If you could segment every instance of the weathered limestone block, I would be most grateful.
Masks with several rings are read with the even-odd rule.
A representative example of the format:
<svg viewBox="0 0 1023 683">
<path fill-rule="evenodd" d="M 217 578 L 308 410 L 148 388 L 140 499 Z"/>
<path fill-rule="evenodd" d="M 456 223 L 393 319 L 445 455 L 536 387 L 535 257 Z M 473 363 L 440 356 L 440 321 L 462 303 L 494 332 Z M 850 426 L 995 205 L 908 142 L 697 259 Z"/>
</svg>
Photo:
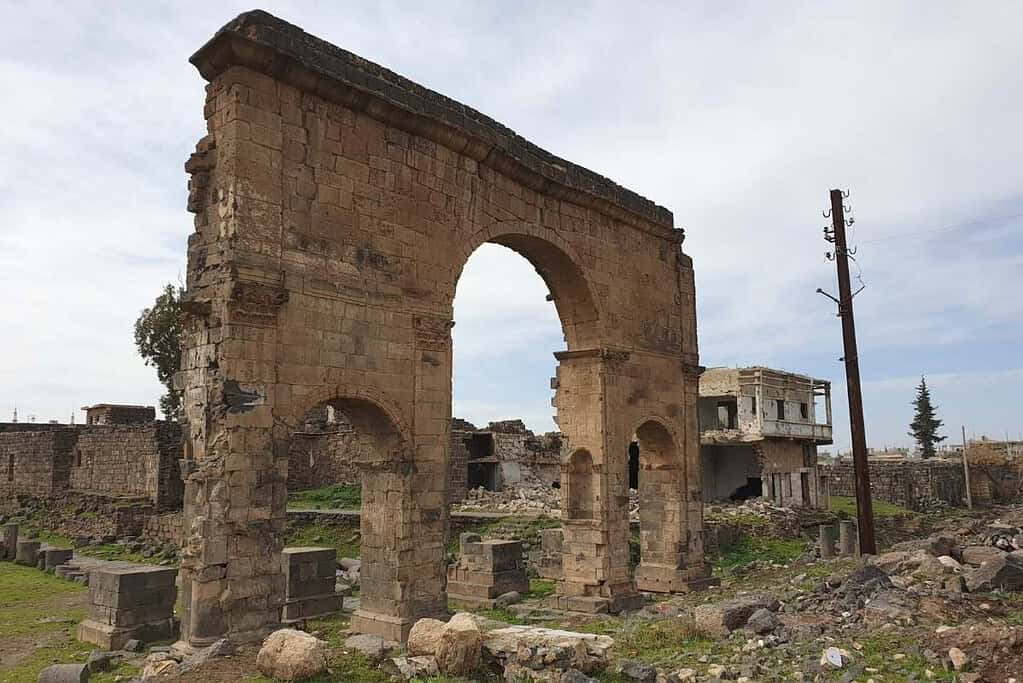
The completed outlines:
<svg viewBox="0 0 1023 683">
<path fill-rule="evenodd" d="M 751 594 L 722 602 L 699 605 L 694 609 L 694 616 L 697 626 L 717 635 L 725 635 L 745 625 L 750 616 L 759 609 L 777 610 L 779 606 L 778 600 L 771 595 L 761 594 Z"/>
<path fill-rule="evenodd" d="M 89 586 L 90 607 L 88 617 L 78 625 L 78 639 L 111 650 L 120 649 L 130 640 L 135 639 L 145 642 L 169 638 L 176 634 L 176 622 L 173 611 L 176 595 L 175 581 L 178 571 L 172 568 L 148 567 L 133 567 L 125 569 L 109 569 L 95 570 L 90 573 Z"/>
<path fill-rule="evenodd" d="M 453 616 L 445 626 L 440 635 L 440 641 L 435 655 L 439 670 L 443 673 L 454 676 L 466 676 L 477 670 L 480 664 L 483 642 L 483 635 L 471 614 L 459 613 Z"/>
<path fill-rule="evenodd" d="M 313 676 L 324 670 L 327 666 L 326 653 L 326 643 L 307 633 L 292 629 L 281 629 L 269 635 L 264 642 L 257 656 L 257 668 L 265 675 L 275 679 L 288 681 L 299 680 Z"/>
<path fill-rule="evenodd" d="M 540 578 L 551 580 L 560 580 L 562 575 L 563 529 L 544 529 L 540 533 L 541 554 L 538 562 L 537 572 Z"/>
<path fill-rule="evenodd" d="M 999 589 L 1011 591 L 1023 590 L 1023 551 L 1016 551 L 987 561 L 966 574 L 966 584 L 969 592 L 985 591 Z"/>
<path fill-rule="evenodd" d="M 461 552 L 457 561 L 448 567 L 448 593 L 450 598 L 474 607 L 494 607 L 497 596 L 514 591 L 524 593 L 528 591 L 528 579 L 522 559 L 522 543 L 516 540 L 499 540 L 481 541 L 476 534 L 462 534 L 460 545 Z"/>
<path fill-rule="evenodd" d="M 89 680 L 90 674 L 89 667 L 85 664 L 60 664 L 47 667 L 40 672 L 36 683 L 84 683 Z"/>
<path fill-rule="evenodd" d="M 70 549 L 65 549 L 49 548 L 44 551 L 44 569 L 48 572 L 53 573 L 57 567 L 66 563 L 72 559 L 74 552 Z"/>
<path fill-rule="evenodd" d="M 16 557 L 18 534 L 19 528 L 17 524 L 6 524 L 4 527 L 3 541 L 4 547 L 4 554 L 0 559 L 4 559 L 10 561 L 14 561 Z"/>
<path fill-rule="evenodd" d="M 598 671 L 607 665 L 609 652 L 614 643 L 613 639 L 604 635 L 578 633 L 569 631 L 526 626 L 511 626 L 486 632 L 483 645 L 485 654 L 499 663 L 507 671 L 509 667 L 517 666 L 525 670 L 541 671 L 545 669 L 566 671 L 573 668 L 585 673 Z"/>
<path fill-rule="evenodd" d="M 15 563 L 32 567 L 37 565 L 38 559 L 38 554 L 41 544 L 39 541 L 29 540 L 17 540 L 16 550 Z"/>
<path fill-rule="evenodd" d="M 1006 552 L 999 548 L 992 546 L 967 546 L 962 551 L 962 563 L 966 565 L 977 566 L 981 566 L 985 561 L 996 559 L 1004 556 Z"/>
<path fill-rule="evenodd" d="M 308 547 L 284 548 L 282 554 L 284 559 L 286 588 L 285 600 L 282 610 L 282 623 L 289 624 L 339 611 L 342 606 L 343 596 L 336 593 L 336 550 L 332 548 Z"/>
</svg>

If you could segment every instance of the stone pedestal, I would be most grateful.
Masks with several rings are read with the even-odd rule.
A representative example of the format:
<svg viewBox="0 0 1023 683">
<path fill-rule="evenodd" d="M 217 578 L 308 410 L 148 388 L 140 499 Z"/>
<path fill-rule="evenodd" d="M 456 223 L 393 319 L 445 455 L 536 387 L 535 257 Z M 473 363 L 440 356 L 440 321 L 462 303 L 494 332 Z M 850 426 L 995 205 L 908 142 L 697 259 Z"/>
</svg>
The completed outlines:
<svg viewBox="0 0 1023 683">
<path fill-rule="evenodd" d="M 643 563 L 636 568 L 635 579 L 637 588 L 642 591 L 660 593 L 683 593 L 703 590 L 720 584 L 720 580 L 711 576 L 709 569 L 699 569 L 692 567 L 684 569 L 676 567 Z"/>
<path fill-rule="evenodd" d="M 450 599 L 472 607 L 493 607 L 498 596 L 514 590 L 524 595 L 529 589 L 528 578 L 523 565 L 521 540 L 499 540 L 481 541 L 478 535 L 464 532 L 460 538 L 460 557 L 448 569 L 448 595 Z"/>
<path fill-rule="evenodd" d="M 41 544 L 39 541 L 29 540 L 17 540 L 16 550 L 15 563 L 33 567 L 37 565 L 38 558 L 38 554 Z"/>
<path fill-rule="evenodd" d="M 841 520 L 839 524 L 839 547 L 838 552 L 840 557 L 851 557 L 856 555 L 857 542 L 857 536 L 856 523 L 852 520 Z"/>
<path fill-rule="evenodd" d="M 172 568 L 136 567 L 127 569 L 93 570 L 89 576 L 89 616 L 79 624 L 77 635 L 79 640 L 94 644 L 106 650 L 120 650 L 128 640 L 135 639 L 145 642 L 172 638 L 177 630 L 173 610 L 176 596 L 175 579 L 178 571 Z"/>
<path fill-rule="evenodd" d="M 822 560 L 831 559 L 834 557 L 834 538 L 833 527 L 830 525 L 819 525 L 819 544 L 820 556 Z"/>
<path fill-rule="evenodd" d="M 46 572 L 54 573 L 56 567 L 64 564 L 71 560 L 73 556 L 73 550 L 69 549 L 63 549 L 49 548 L 44 551 L 44 568 Z"/>
<path fill-rule="evenodd" d="M 0 559 L 5 559 L 9 561 L 15 560 L 16 556 L 18 536 L 19 528 L 17 524 L 8 524 L 4 526 L 3 534 L 4 554 Z"/>
<path fill-rule="evenodd" d="M 540 578 L 551 580 L 561 580 L 563 573 L 562 568 L 563 534 L 562 528 L 546 529 L 540 532 L 541 551 L 537 571 Z"/>
<path fill-rule="evenodd" d="M 339 611 L 342 607 L 343 597 L 335 592 L 336 572 L 336 550 L 332 548 L 306 547 L 286 548 L 282 551 L 286 581 L 286 591 L 281 620 L 285 624 L 292 624 L 306 619 L 325 615 Z"/>
</svg>

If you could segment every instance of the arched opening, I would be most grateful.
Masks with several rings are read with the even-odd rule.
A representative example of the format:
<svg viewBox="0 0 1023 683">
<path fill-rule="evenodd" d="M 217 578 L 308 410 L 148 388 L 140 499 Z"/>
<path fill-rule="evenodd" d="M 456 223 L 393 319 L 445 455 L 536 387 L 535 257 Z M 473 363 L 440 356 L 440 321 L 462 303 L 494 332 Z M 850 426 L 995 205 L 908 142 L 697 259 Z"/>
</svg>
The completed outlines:
<svg viewBox="0 0 1023 683">
<path fill-rule="evenodd" d="M 282 619 L 286 624 L 342 608 L 343 599 L 358 591 L 361 609 L 386 614 L 397 577 L 387 552 L 399 535 L 388 495 L 400 490 L 395 478 L 411 463 L 404 450 L 404 437 L 389 413 L 377 403 L 364 398 L 334 397 L 317 403 L 304 412 L 290 436 L 288 447 L 288 510 L 319 510 L 290 526 L 284 554 L 286 590 Z M 326 511 L 360 512 L 359 515 L 321 514 Z M 328 563 L 326 552 L 314 548 L 333 550 Z M 341 570 L 336 576 L 334 561 Z"/>
<path fill-rule="evenodd" d="M 638 493 L 639 522 L 639 562 L 661 564 L 667 562 L 673 551 L 664 534 L 667 514 L 667 502 L 677 498 L 675 489 L 678 485 L 677 474 L 677 450 L 674 439 L 666 427 L 657 420 L 647 420 L 636 429 L 634 441 L 629 446 L 630 457 L 629 466 L 630 487 L 633 482 Z M 633 453 L 635 453 L 635 483 L 633 479 Z"/>
<path fill-rule="evenodd" d="M 566 485 L 564 489 L 564 506 L 566 510 L 568 520 L 589 520 L 594 518 L 596 509 L 593 460 L 591 455 L 586 449 L 581 449 L 572 454 L 569 460 L 566 475 Z"/>
</svg>

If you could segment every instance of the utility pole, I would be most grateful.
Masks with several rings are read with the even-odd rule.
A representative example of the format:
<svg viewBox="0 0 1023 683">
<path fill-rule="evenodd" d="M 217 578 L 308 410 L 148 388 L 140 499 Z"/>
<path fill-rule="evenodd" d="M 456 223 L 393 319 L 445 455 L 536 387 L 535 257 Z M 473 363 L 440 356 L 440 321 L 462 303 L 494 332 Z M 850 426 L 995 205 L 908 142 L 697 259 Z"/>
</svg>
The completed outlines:
<svg viewBox="0 0 1023 683">
<path fill-rule="evenodd" d="M 832 230 L 825 229 L 825 239 L 835 244 L 834 258 L 837 268 L 839 295 L 838 300 L 819 289 L 817 291 L 836 301 L 838 305 L 838 315 L 842 321 L 843 340 L 854 467 L 860 551 L 861 555 L 877 555 L 864 423 L 862 398 L 853 310 L 853 298 L 857 293 L 851 291 L 845 212 L 842 190 L 834 189 L 830 191 Z"/>
<path fill-rule="evenodd" d="M 970 478 L 970 474 L 967 455 L 967 442 L 965 429 L 965 425 L 962 425 L 962 441 L 963 445 L 962 456 L 962 460 L 964 472 L 966 495 L 967 503 L 969 509 L 973 509 L 973 505 Z"/>
</svg>

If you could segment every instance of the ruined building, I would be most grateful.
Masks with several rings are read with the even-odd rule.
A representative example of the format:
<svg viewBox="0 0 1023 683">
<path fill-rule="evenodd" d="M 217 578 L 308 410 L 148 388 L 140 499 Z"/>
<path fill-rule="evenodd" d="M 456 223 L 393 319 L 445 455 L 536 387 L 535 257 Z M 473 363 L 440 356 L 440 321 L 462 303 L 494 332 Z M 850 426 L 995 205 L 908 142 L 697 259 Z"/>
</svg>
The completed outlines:
<svg viewBox="0 0 1023 683">
<path fill-rule="evenodd" d="M 445 612 L 451 403 L 451 331 L 455 288 L 465 261 L 484 242 L 503 244 L 530 260 L 546 283 L 561 320 L 567 349 L 556 351 L 556 419 L 565 441 L 560 483 L 565 492 L 563 573 L 555 598 L 563 609 L 616 611 L 640 603 L 639 589 L 676 592 L 706 584 L 696 402 L 698 365 L 693 265 L 669 210 L 530 143 L 493 119 L 258 10 L 233 19 L 191 58 L 208 85 L 204 111 L 208 129 L 186 166 L 195 230 L 189 239 L 183 367 L 177 379 L 189 427 L 181 575 L 182 638 L 197 647 L 229 634 L 234 640 L 258 639 L 279 621 L 286 584 L 281 562 L 290 443 L 310 410 L 322 404 L 343 412 L 353 429 L 362 484 L 362 602 L 350 628 L 403 640 L 416 619 Z M 640 564 L 633 575 L 629 565 L 628 446 L 637 435 L 644 509 Z"/>
<path fill-rule="evenodd" d="M 704 494 L 706 500 L 737 500 L 761 496 L 780 506 L 823 507 L 825 502 L 819 494 L 819 479 L 817 465 L 817 446 L 832 443 L 830 383 L 805 376 L 761 367 L 741 368 L 709 368 L 701 375 L 699 383 L 699 415 Z"/>
<path fill-rule="evenodd" d="M 179 464 L 182 453 L 181 427 L 178 423 L 155 420 L 154 407 L 102 404 L 86 408 L 87 425 L 16 423 L 0 423 L 0 497 L 13 501 L 18 494 L 46 497 L 76 494 L 145 501 L 158 510 L 180 509 L 183 493 Z"/>
<path fill-rule="evenodd" d="M 452 421 L 449 463 L 449 492 L 452 502 L 465 498 L 467 490 L 481 487 L 490 491 L 497 491 L 530 480 L 551 487 L 560 487 L 562 446 L 564 442 L 560 433 L 554 432 L 537 435 L 527 429 L 521 420 L 509 420 L 491 423 L 485 428 L 478 428 L 463 420 L 456 419 Z"/>
</svg>

